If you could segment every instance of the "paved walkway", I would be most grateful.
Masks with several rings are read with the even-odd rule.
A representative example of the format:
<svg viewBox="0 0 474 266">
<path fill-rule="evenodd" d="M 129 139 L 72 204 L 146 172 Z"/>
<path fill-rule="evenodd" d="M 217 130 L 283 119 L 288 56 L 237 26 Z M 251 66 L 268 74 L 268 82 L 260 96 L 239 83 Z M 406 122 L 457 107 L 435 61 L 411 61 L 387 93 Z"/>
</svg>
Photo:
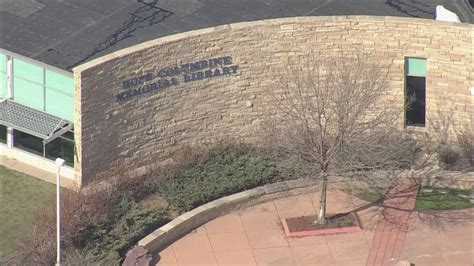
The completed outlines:
<svg viewBox="0 0 474 266">
<path fill-rule="evenodd" d="M 328 212 L 332 213 L 348 211 L 357 208 L 361 209 L 358 213 L 363 228 L 362 232 L 335 235 L 288 238 L 284 235 L 280 220 L 282 218 L 314 214 L 318 203 L 319 193 L 310 193 L 271 201 L 234 212 L 211 221 L 185 236 L 158 254 L 153 254 L 159 259 L 157 266 L 174 265 L 281 265 L 289 266 L 296 265 L 366 265 L 374 239 L 375 229 L 382 215 L 382 208 L 375 206 L 367 206 L 368 203 L 345 193 L 331 188 L 328 194 Z M 407 260 L 418 265 L 472 265 L 474 261 L 473 256 L 473 235 L 474 219 L 471 208 L 459 211 L 431 214 L 423 214 L 413 213 L 410 219 L 410 225 L 401 250 L 400 260 Z"/>
<path fill-rule="evenodd" d="M 418 185 L 404 184 L 392 188 L 387 194 L 383 204 L 385 208 L 377 225 L 373 239 L 370 248 L 367 265 L 390 265 L 390 263 L 399 261 L 408 227 L 408 222 L 414 206 L 419 187 Z"/>
<path fill-rule="evenodd" d="M 56 182 L 56 174 L 48 172 L 28 164 L 26 164 L 17 160 L 9 158 L 5 156 L 0 156 L 0 164 L 12 170 L 18 171 L 43 180 L 47 182 L 55 184 Z M 71 188 L 75 187 L 75 183 L 71 179 L 61 176 L 61 186 Z"/>
<path fill-rule="evenodd" d="M 176 242 L 159 254 L 161 258 L 158 265 L 286 265 L 365 265 L 369 251 L 369 245 L 374 235 L 370 228 L 374 228 L 377 220 L 379 211 L 377 207 L 372 207 L 362 210 L 359 214 L 363 224 L 367 229 L 361 232 L 347 234 L 293 238 L 286 238 L 280 222 L 281 218 L 315 214 L 315 209 L 318 205 L 319 194 L 317 192 L 275 200 L 244 209 L 224 216 L 209 222 Z M 328 213 L 334 213 L 348 211 L 366 205 L 366 202 L 340 191 L 333 190 L 328 192 Z"/>
<path fill-rule="evenodd" d="M 462 209 L 464 210 L 444 211 L 433 213 L 415 213 L 411 216 L 408 231 L 405 238 L 404 246 L 401 253 L 400 260 L 408 260 L 418 266 L 423 265 L 474 266 L 474 209 Z"/>
</svg>

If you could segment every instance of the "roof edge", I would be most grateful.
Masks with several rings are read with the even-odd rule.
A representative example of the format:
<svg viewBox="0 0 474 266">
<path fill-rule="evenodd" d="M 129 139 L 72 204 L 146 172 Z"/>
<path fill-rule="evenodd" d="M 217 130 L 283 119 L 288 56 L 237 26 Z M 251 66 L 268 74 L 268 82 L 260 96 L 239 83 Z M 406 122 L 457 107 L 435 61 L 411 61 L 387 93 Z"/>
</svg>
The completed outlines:
<svg viewBox="0 0 474 266">
<path fill-rule="evenodd" d="M 239 29 L 262 25 L 273 25 L 293 23 L 323 21 L 332 22 L 355 21 L 371 21 L 386 22 L 409 23 L 417 22 L 417 23 L 426 25 L 431 24 L 474 29 L 474 24 L 462 23 L 439 21 L 430 19 L 418 18 L 387 16 L 348 15 L 344 16 L 308 16 L 270 19 L 243 22 L 239 22 L 194 30 L 184 32 L 157 38 L 155 39 L 138 44 L 110 53 L 77 66 L 72 69 L 73 73 L 81 72 L 114 59 L 122 57 L 142 50 L 146 48 L 173 42 L 192 36 L 197 36 L 213 32 L 224 31 L 231 29 Z"/>
<path fill-rule="evenodd" d="M 5 54 L 3 55 L 11 56 L 14 58 L 30 63 L 39 67 L 47 69 L 72 78 L 73 74 L 72 72 L 54 66 L 26 56 L 16 53 L 0 47 L 0 53 Z"/>
</svg>

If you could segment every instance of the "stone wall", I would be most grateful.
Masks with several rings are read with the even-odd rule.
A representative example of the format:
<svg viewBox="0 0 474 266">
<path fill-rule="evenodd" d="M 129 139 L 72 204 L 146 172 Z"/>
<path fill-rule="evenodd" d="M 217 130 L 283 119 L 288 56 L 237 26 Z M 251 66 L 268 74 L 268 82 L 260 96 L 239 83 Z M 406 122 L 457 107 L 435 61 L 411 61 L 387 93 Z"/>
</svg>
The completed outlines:
<svg viewBox="0 0 474 266">
<path fill-rule="evenodd" d="M 324 56 L 332 52 L 352 50 L 369 51 L 380 58 L 392 61 L 389 80 L 394 93 L 400 101 L 384 103 L 402 108 L 404 85 L 404 57 L 427 57 L 427 126 L 420 131 L 435 132 L 438 124 L 448 116 L 452 130 L 464 125 L 474 127 L 474 96 L 469 96 L 468 88 L 474 85 L 474 25 L 432 21 L 428 20 L 390 17 L 344 16 L 339 17 L 311 17 L 289 18 L 239 23 L 183 33 L 157 39 L 118 51 L 74 68 L 76 116 L 75 126 L 76 150 L 76 174 L 82 177 L 83 184 L 112 175 L 130 173 L 138 175 L 148 172 L 166 159 L 171 152 L 181 145 L 212 141 L 230 136 L 246 141 L 257 141 L 261 128 L 261 118 L 275 107 L 269 95 L 289 58 L 307 55 Z M 192 76 L 158 77 L 172 74 L 173 70 L 158 72 L 162 69 L 219 57 L 227 68 L 225 75 L 194 81 Z M 207 70 L 202 62 L 202 76 L 215 75 Z M 399 118 L 398 124 L 403 128 L 403 117 Z M 140 95 L 132 90 L 140 87 Z M 167 79 L 169 84 L 163 81 L 159 83 L 158 79 Z"/>
</svg>

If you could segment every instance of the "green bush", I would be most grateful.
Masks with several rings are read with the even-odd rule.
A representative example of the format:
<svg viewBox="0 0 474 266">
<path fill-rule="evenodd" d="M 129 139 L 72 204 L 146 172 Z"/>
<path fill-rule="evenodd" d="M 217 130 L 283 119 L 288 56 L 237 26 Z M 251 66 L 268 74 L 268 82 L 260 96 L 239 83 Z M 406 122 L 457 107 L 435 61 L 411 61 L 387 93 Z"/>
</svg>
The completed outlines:
<svg viewBox="0 0 474 266">
<path fill-rule="evenodd" d="M 99 259 L 112 262 L 118 262 L 125 255 L 126 251 L 140 239 L 150 233 L 155 229 L 169 221 L 166 211 L 161 208 L 145 208 L 140 206 L 132 199 L 124 197 L 119 197 L 114 205 L 113 213 L 108 217 L 90 217 L 85 228 L 82 232 L 82 243 L 86 245 L 81 248 L 88 250 Z"/>
<path fill-rule="evenodd" d="M 175 167 L 175 169 L 164 176 L 159 176 L 157 187 L 159 191 L 173 207 L 182 212 L 186 211 L 213 200 L 227 195 L 245 190 L 277 180 L 278 174 L 274 163 L 270 159 L 259 152 L 253 147 L 242 145 L 220 144 L 200 154 L 195 153 L 199 158 L 190 158 L 184 163 Z"/>
</svg>

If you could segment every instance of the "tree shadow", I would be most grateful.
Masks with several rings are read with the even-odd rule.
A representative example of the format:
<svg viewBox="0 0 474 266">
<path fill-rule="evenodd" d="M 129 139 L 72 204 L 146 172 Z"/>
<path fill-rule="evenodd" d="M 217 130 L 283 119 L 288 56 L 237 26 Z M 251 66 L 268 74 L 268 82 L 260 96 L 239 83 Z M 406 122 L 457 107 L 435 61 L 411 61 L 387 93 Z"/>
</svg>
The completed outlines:
<svg viewBox="0 0 474 266">
<path fill-rule="evenodd" d="M 409 0 L 385 0 L 385 4 L 399 12 L 400 12 L 407 15 L 411 17 L 422 17 L 418 14 L 420 13 L 428 15 L 433 16 L 434 12 L 434 8 L 431 6 L 415 0 L 407 1 Z"/>
<path fill-rule="evenodd" d="M 415 209 L 404 208 L 402 203 L 407 200 L 407 194 L 410 189 L 405 189 L 396 194 L 392 195 L 386 194 L 382 197 L 372 202 L 367 203 L 352 210 L 349 212 L 364 213 L 364 223 L 375 224 L 374 228 L 363 228 L 366 229 L 374 229 L 382 218 L 385 223 L 403 232 L 413 231 L 425 228 L 434 229 L 440 231 L 448 231 L 456 227 L 461 226 L 471 225 L 474 218 L 473 208 L 453 210 L 437 210 L 419 211 Z M 423 176 L 423 184 L 427 183 L 431 186 L 436 186 L 438 182 L 435 178 L 427 181 L 427 176 Z M 414 182 L 421 185 L 420 179 L 414 180 Z M 450 185 L 443 182 L 441 185 L 449 187 Z"/>
<path fill-rule="evenodd" d="M 140 29 L 148 27 L 162 22 L 176 13 L 166 10 L 157 6 L 158 0 L 137 0 L 142 5 L 132 12 L 128 14 L 131 16 L 125 21 L 122 24 L 117 30 L 109 35 L 100 43 L 87 55 L 82 59 L 75 63 L 67 67 L 69 69 L 86 61 L 103 51 L 106 50 L 124 40 L 134 36 L 134 32 Z"/>
</svg>

